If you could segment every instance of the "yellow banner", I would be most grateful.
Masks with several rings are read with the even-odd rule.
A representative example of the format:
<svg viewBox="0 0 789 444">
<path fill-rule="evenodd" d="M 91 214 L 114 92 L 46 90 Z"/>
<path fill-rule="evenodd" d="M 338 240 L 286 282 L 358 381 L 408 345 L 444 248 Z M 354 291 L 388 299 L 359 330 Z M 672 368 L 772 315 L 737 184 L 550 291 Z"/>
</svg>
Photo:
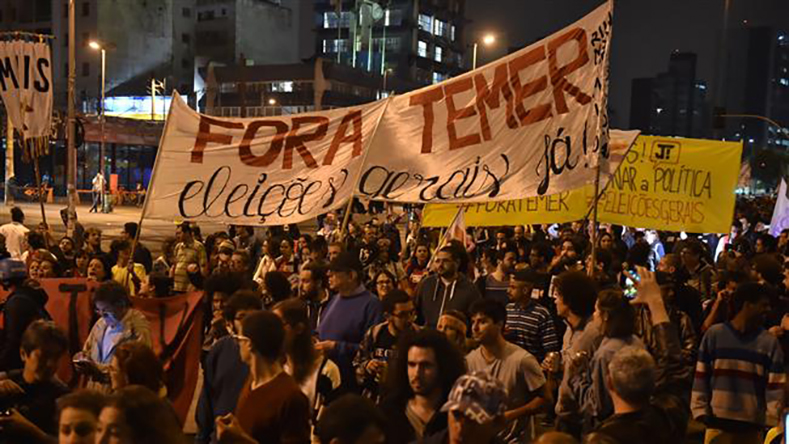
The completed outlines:
<svg viewBox="0 0 789 444">
<path fill-rule="evenodd" d="M 694 139 L 640 136 L 606 189 L 598 204 L 598 217 L 601 222 L 671 231 L 682 231 L 700 233 L 727 233 L 731 226 L 735 202 L 735 190 L 738 180 L 742 150 L 742 142 L 728 142 Z M 593 201 L 590 195 L 587 202 Z"/>
<path fill-rule="evenodd" d="M 639 136 L 602 194 L 598 208 L 598 219 L 603 222 L 661 230 L 712 233 L 728 232 L 733 214 L 742 147 L 742 142 L 725 142 L 697 139 Z M 467 226 L 493 226 L 568 222 L 585 218 L 592 203 L 594 193 L 592 185 L 582 189 L 560 194 L 520 200 L 465 205 L 465 221 Z M 426 205 L 424 213 L 423 226 L 447 226 L 452 219 L 459 206 L 453 205 Z"/>
<path fill-rule="evenodd" d="M 560 223 L 574 221 L 584 217 L 586 204 L 584 193 L 577 191 L 524 199 L 464 205 L 466 226 L 505 226 L 547 223 Z M 423 214 L 423 226 L 430 227 L 446 226 L 451 222 L 457 211 L 458 205 L 446 204 L 430 204 L 425 207 Z"/>
</svg>

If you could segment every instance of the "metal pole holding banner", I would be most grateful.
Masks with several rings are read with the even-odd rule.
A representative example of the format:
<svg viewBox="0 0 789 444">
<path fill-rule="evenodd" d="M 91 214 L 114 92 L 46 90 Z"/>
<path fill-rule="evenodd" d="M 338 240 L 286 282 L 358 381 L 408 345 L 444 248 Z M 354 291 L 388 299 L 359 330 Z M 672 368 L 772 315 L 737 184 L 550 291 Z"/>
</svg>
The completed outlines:
<svg viewBox="0 0 789 444">
<path fill-rule="evenodd" d="M 42 216 L 42 220 L 45 226 L 49 229 L 46 217 L 44 202 L 44 191 L 41 180 L 38 155 L 34 155 L 33 157 L 35 178 L 37 187 L 40 208 Z M 37 143 L 35 142 L 25 142 L 28 143 Z"/>
<path fill-rule="evenodd" d="M 101 113 L 100 128 L 101 135 L 99 168 L 104 179 L 101 189 L 101 212 L 105 213 L 109 212 L 107 203 L 105 190 L 107 181 L 105 161 L 105 150 L 106 138 L 105 134 L 106 116 L 105 110 L 106 76 L 106 50 L 103 46 L 101 49 Z"/>
<path fill-rule="evenodd" d="M 478 44 L 476 41 L 473 45 L 472 67 L 472 71 L 476 69 L 477 62 L 477 58 Z"/>
<path fill-rule="evenodd" d="M 67 127 L 66 131 L 67 147 L 67 192 L 68 196 L 67 211 L 67 234 L 72 236 L 75 224 L 76 212 L 76 203 L 78 199 L 76 186 L 77 166 L 76 137 L 75 85 L 76 81 L 76 46 L 75 15 L 75 0 L 69 0 L 68 7 L 68 14 L 69 18 L 68 29 L 68 75 L 67 120 Z"/>
<path fill-rule="evenodd" d="M 592 223 L 591 244 L 591 265 L 588 271 L 588 276 L 593 277 L 597 262 L 596 258 L 598 222 L 598 205 L 600 194 L 599 190 L 600 184 L 600 159 L 598 155 L 598 160 L 596 170 L 595 186 L 593 206 L 592 210 L 593 214 Z"/>
<path fill-rule="evenodd" d="M 155 180 L 158 175 L 158 166 L 161 156 L 163 143 L 166 137 L 170 121 L 170 114 L 172 114 L 174 107 L 174 97 L 172 97 L 170 109 L 166 118 L 164 128 L 162 133 L 154 162 L 150 180 L 148 186 L 148 192 L 146 192 L 140 217 L 137 227 L 136 234 L 132 244 L 130 260 L 130 268 L 126 275 L 124 284 L 128 289 L 128 283 L 134 264 L 134 255 L 140 239 L 144 219 L 147 213 L 150 199 L 149 199 L 155 183 Z"/>
<path fill-rule="evenodd" d="M 387 110 L 392 98 L 388 97 L 381 113 L 376 122 L 374 131 L 373 132 L 373 137 L 367 142 L 367 146 L 364 148 L 364 152 L 358 174 L 353 183 L 353 187 L 342 223 L 340 227 L 340 239 L 344 238 L 352 209 L 353 202 L 356 195 L 356 191 L 359 185 L 361 179 L 363 167 L 365 164 L 370 151 L 370 147 L 381 121 Z"/>
<path fill-rule="evenodd" d="M 4 197 L 5 205 L 13 205 L 13 198 L 10 184 L 10 180 L 14 175 L 14 130 L 10 115 L 7 111 L 6 114 L 7 119 L 6 136 L 6 152 L 5 183 L 5 195 Z"/>
</svg>

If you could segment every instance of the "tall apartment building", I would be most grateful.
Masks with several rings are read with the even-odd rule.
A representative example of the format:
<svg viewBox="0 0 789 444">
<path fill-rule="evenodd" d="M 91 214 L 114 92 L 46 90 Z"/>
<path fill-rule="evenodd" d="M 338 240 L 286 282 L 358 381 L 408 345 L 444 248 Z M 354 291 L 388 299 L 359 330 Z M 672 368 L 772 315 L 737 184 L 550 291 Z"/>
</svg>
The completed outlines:
<svg viewBox="0 0 789 444">
<path fill-rule="evenodd" d="M 696 77 L 697 56 L 693 53 L 675 52 L 670 55 L 668 70 L 652 78 L 638 78 L 633 80 L 631 90 L 631 103 L 630 128 L 642 130 L 646 134 L 668 136 L 691 137 L 706 137 L 710 131 L 709 122 L 709 107 L 707 101 L 707 84 Z"/>
<path fill-rule="evenodd" d="M 99 52 L 90 48 L 89 42 L 95 40 L 101 42 L 107 47 L 106 88 L 108 96 L 145 96 L 151 79 L 167 80 L 168 90 L 175 88 L 185 94 L 193 93 L 194 75 L 194 28 L 195 0 L 134 0 L 130 1 L 76 0 L 76 87 L 77 99 L 85 111 L 94 111 L 101 93 L 101 58 Z M 52 48 L 55 103 L 57 108 L 65 108 L 67 93 L 68 55 L 68 2 L 64 0 L 1 0 L 0 5 L 0 30 L 22 30 L 55 35 Z"/>
<path fill-rule="evenodd" d="M 253 65 L 272 64 L 290 64 L 299 62 L 300 18 L 302 1 L 296 0 L 197 0 L 196 11 L 196 35 L 198 66 L 202 67 L 211 62 L 224 65 L 241 64 Z"/>
<path fill-rule="evenodd" d="M 728 114 L 747 114 L 763 116 L 776 121 L 785 127 L 789 127 L 789 33 L 770 27 L 742 27 L 732 31 L 728 39 L 727 64 L 723 106 Z M 779 147 L 783 149 L 789 148 L 789 140 L 775 127 L 757 119 L 725 119 L 726 128 L 723 134 L 729 139 L 744 140 L 746 154 L 756 147 Z"/>
<path fill-rule="evenodd" d="M 466 25 L 464 0 L 315 0 L 316 53 L 338 63 L 381 74 L 391 75 L 406 81 L 424 85 L 438 82 L 463 72 L 463 57 L 466 52 L 464 30 Z"/>
</svg>

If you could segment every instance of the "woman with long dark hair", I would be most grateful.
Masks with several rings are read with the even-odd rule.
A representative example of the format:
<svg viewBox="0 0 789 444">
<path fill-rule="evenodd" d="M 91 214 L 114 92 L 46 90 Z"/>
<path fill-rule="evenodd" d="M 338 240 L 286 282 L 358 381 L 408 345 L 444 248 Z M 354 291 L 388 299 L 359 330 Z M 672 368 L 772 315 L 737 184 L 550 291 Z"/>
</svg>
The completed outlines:
<svg viewBox="0 0 789 444">
<path fill-rule="evenodd" d="M 313 408 L 313 420 L 317 418 L 323 406 L 334 397 L 336 389 L 340 386 L 340 371 L 336 364 L 316 351 L 314 347 L 312 333 L 306 304 L 301 299 L 287 299 L 276 304 L 272 310 L 284 322 L 285 332 L 285 352 L 287 360 L 284 368 L 295 380 L 309 400 Z"/>
</svg>

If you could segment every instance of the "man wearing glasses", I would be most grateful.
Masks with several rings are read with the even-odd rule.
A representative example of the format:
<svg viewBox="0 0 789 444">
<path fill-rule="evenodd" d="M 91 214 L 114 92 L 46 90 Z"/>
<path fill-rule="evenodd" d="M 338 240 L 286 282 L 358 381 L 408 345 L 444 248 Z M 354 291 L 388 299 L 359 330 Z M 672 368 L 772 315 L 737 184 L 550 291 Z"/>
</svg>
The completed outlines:
<svg viewBox="0 0 789 444">
<path fill-rule="evenodd" d="M 387 320 L 372 327 L 367 331 L 353 362 L 357 381 L 362 389 L 362 395 L 377 403 L 381 397 L 380 385 L 385 379 L 388 363 L 393 357 L 395 347 L 402 333 L 415 331 L 419 328 L 414 324 L 415 316 L 415 305 L 406 292 L 399 290 L 392 290 L 386 294 L 382 304 L 385 316 Z"/>
</svg>

